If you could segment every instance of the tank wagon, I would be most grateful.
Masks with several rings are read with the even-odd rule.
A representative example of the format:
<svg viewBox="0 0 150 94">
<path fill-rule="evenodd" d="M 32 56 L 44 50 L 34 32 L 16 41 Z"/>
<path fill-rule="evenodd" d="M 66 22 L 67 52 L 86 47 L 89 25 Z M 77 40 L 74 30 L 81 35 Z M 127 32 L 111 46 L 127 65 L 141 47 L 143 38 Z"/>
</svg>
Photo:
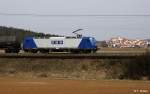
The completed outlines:
<svg viewBox="0 0 150 94">
<path fill-rule="evenodd" d="M 91 37 L 82 37 L 78 36 L 80 37 L 56 37 L 44 38 L 40 38 L 28 37 L 24 38 L 22 45 L 22 49 L 26 52 L 30 52 L 35 53 L 39 52 L 43 53 L 56 52 L 56 51 L 59 52 L 61 51 L 62 52 L 80 53 L 89 53 L 94 52 L 92 53 L 96 52 L 97 49 L 96 42 L 95 38 Z"/>
<path fill-rule="evenodd" d="M 6 53 L 18 53 L 19 52 L 21 48 L 20 44 L 17 39 L 16 36 L 0 36 L 0 48 L 1 50 L 5 50 Z"/>
</svg>

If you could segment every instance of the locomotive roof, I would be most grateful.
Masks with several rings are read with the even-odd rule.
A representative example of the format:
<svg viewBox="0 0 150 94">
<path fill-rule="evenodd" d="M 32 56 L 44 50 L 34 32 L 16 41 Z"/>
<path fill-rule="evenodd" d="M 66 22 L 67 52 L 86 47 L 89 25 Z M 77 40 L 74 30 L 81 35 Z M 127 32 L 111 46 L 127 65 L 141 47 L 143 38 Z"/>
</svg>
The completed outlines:
<svg viewBox="0 0 150 94">
<path fill-rule="evenodd" d="M 45 37 L 33 37 L 36 39 L 81 39 L 83 37 L 79 38 L 76 37 L 72 36 L 74 37 L 70 36 L 66 36 L 68 37 L 47 37 L 49 38 Z"/>
</svg>

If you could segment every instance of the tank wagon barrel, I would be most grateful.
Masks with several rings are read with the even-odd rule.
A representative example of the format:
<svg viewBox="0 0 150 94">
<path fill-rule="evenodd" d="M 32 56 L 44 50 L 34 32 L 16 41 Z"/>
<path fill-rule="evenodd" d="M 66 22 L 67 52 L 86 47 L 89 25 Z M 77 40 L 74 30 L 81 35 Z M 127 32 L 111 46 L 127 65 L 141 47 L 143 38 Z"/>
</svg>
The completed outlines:
<svg viewBox="0 0 150 94">
<path fill-rule="evenodd" d="M 4 51 L 7 53 L 18 53 L 20 49 L 20 43 L 18 41 L 16 36 L 0 36 L 0 49 L 6 50 Z"/>
</svg>

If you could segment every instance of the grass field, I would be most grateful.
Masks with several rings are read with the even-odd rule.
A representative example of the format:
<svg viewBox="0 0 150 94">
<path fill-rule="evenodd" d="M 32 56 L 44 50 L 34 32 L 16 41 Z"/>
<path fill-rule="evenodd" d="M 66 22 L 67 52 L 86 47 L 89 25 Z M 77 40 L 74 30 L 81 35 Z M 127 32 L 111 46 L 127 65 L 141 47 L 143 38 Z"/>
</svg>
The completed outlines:
<svg viewBox="0 0 150 94">
<path fill-rule="evenodd" d="M 150 48 L 108 48 L 106 47 L 102 48 L 104 47 L 100 47 L 99 46 L 98 51 L 128 51 L 126 52 L 131 51 L 136 51 L 134 52 L 138 51 L 136 52 L 140 51 L 142 52 L 146 51 L 150 51 Z"/>
<path fill-rule="evenodd" d="M 0 94 L 149 94 L 150 92 L 150 82 L 146 81 L 128 81 L 110 80 L 58 80 L 40 79 L 25 79 L 7 78 L 1 78 L 0 81 Z"/>
</svg>

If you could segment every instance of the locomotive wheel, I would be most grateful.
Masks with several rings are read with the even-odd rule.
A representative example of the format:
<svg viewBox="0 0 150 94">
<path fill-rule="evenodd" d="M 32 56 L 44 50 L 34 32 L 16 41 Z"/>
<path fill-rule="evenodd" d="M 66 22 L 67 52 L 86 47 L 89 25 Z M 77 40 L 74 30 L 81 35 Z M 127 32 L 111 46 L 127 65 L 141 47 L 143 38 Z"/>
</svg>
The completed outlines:
<svg viewBox="0 0 150 94">
<path fill-rule="evenodd" d="M 24 49 L 24 52 L 29 53 L 37 53 L 39 51 L 35 49 L 30 50 L 28 49 Z"/>
<path fill-rule="evenodd" d="M 49 50 L 40 50 L 40 53 L 49 53 Z"/>
<path fill-rule="evenodd" d="M 36 49 L 30 51 L 33 53 L 37 53 L 38 51 L 39 50 L 34 50 Z"/>
<path fill-rule="evenodd" d="M 29 52 L 29 50 L 24 49 L 23 51 L 25 52 Z"/>
</svg>

